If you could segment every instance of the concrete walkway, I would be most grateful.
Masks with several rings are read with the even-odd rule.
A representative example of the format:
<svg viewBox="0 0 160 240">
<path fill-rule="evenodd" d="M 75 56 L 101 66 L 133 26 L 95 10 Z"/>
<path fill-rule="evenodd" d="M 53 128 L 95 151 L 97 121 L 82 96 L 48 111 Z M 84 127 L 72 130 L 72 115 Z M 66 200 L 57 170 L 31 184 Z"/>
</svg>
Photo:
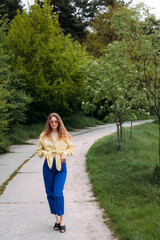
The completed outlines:
<svg viewBox="0 0 160 240">
<path fill-rule="evenodd" d="M 33 145 L 15 145 L 11 147 L 11 153 L 0 155 L 0 181 L 1 183 L 5 182 L 8 178 L 26 159 L 30 159 L 19 171 L 17 175 L 10 181 L 0 199 L 0 235 L 2 240 L 45 240 L 58 239 L 73 240 L 111 240 L 115 239 L 110 231 L 104 222 L 103 216 L 103 211 L 95 200 L 91 189 L 91 185 L 86 170 L 86 154 L 91 145 L 98 139 L 106 135 L 108 135 L 116 131 L 116 124 L 106 124 L 106 125 L 89 128 L 72 132 L 73 140 L 76 146 L 76 152 L 74 156 L 67 159 L 67 168 L 68 170 L 64 193 L 65 199 L 65 221 L 67 229 L 67 233 L 63 234 L 53 231 L 53 226 L 55 222 L 54 216 L 50 214 L 43 183 L 42 170 L 43 160 L 38 158 L 38 157 L 35 153 L 37 140 L 28 140 Z M 134 125 L 152 121 L 152 120 L 136 121 Z M 130 123 L 124 123 L 125 127 L 130 126 Z"/>
</svg>

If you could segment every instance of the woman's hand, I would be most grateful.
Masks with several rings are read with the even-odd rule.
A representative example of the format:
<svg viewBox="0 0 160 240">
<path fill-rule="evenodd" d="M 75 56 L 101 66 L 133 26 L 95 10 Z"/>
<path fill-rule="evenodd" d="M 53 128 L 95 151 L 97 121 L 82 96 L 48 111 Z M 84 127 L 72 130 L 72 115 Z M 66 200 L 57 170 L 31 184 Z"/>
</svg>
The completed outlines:
<svg viewBox="0 0 160 240">
<path fill-rule="evenodd" d="M 63 153 L 62 152 L 61 159 L 61 163 L 63 164 L 66 160 L 66 155 Z"/>
</svg>

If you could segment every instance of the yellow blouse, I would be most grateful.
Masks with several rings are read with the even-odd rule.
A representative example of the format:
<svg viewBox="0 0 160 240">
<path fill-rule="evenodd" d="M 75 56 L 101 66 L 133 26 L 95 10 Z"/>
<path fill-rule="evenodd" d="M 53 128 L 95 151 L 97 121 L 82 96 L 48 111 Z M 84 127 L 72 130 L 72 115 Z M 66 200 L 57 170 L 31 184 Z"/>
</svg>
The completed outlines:
<svg viewBox="0 0 160 240">
<path fill-rule="evenodd" d="M 75 148 L 74 144 L 70 141 L 68 140 L 66 143 L 64 140 L 60 140 L 57 134 L 56 142 L 54 142 L 51 136 L 47 136 L 42 132 L 39 139 L 37 146 L 37 152 L 39 157 L 42 158 L 44 155 L 47 160 L 48 165 L 51 170 L 53 163 L 53 153 L 55 153 L 56 157 L 56 169 L 59 171 L 61 171 L 61 160 L 60 160 L 62 153 L 63 153 L 68 156 L 72 156 L 75 150 Z"/>
</svg>

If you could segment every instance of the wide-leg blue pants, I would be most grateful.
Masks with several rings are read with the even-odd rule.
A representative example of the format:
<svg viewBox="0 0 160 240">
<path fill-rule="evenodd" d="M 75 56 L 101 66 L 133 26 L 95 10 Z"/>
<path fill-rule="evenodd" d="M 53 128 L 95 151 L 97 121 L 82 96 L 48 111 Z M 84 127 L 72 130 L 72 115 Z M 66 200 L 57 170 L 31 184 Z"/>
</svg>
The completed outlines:
<svg viewBox="0 0 160 240">
<path fill-rule="evenodd" d="M 59 216 L 63 215 L 64 213 L 64 200 L 63 191 L 67 173 L 66 162 L 62 164 L 61 165 L 61 171 L 56 170 L 56 166 L 55 159 L 53 159 L 53 165 L 51 169 L 49 168 L 46 160 L 44 161 L 43 168 L 43 175 L 45 188 L 49 205 L 51 213 L 51 214 L 55 214 Z"/>
</svg>

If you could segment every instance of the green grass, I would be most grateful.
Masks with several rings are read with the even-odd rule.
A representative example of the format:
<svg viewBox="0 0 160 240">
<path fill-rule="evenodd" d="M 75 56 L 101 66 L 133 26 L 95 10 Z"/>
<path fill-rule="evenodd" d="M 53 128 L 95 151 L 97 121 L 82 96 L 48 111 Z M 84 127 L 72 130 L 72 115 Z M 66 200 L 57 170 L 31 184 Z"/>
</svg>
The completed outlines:
<svg viewBox="0 0 160 240">
<path fill-rule="evenodd" d="M 40 134 L 44 129 L 45 125 L 44 123 L 37 123 L 39 124 L 24 125 L 20 125 L 15 127 L 8 133 L 6 137 L 10 145 L 11 144 L 20 144 L 24 143 L 27 139 L 31 139 L 38 138 Z"/>
<path fill-rule="evenodd" d="M 63 118 L 63 121 L 67 129 L 67 130 L 80 129 L 88 127 L 92 127 L 98 125 L 104 124 L 104 123 L 94 118 L 86 117 L 82 115 L 75 115 L 67 118 Z"/>
<path fill-rule="evenodd" d="M 158 124 L 154 123 L 150 123 L 133 127 L 133 139 L 129 139 L 129 129 L 124 129 L 124 147 L 122 152 L 117 151 L 118 146 L 116 134 L 105 137 L 96 142 L 90 149 L 87 156 L 87 170 L 88 168 L 90 178 L 93 184 L 93 192 L 100 204 L 106 211 L 111 220 L 109 224 L 114 230 L 119 237 L 119 239 L 128 240 L 160 240 L 160 181 L 157 185 L 153 180 L 153 174 L 155 166 L 158 164 Z"/>
</svg>

